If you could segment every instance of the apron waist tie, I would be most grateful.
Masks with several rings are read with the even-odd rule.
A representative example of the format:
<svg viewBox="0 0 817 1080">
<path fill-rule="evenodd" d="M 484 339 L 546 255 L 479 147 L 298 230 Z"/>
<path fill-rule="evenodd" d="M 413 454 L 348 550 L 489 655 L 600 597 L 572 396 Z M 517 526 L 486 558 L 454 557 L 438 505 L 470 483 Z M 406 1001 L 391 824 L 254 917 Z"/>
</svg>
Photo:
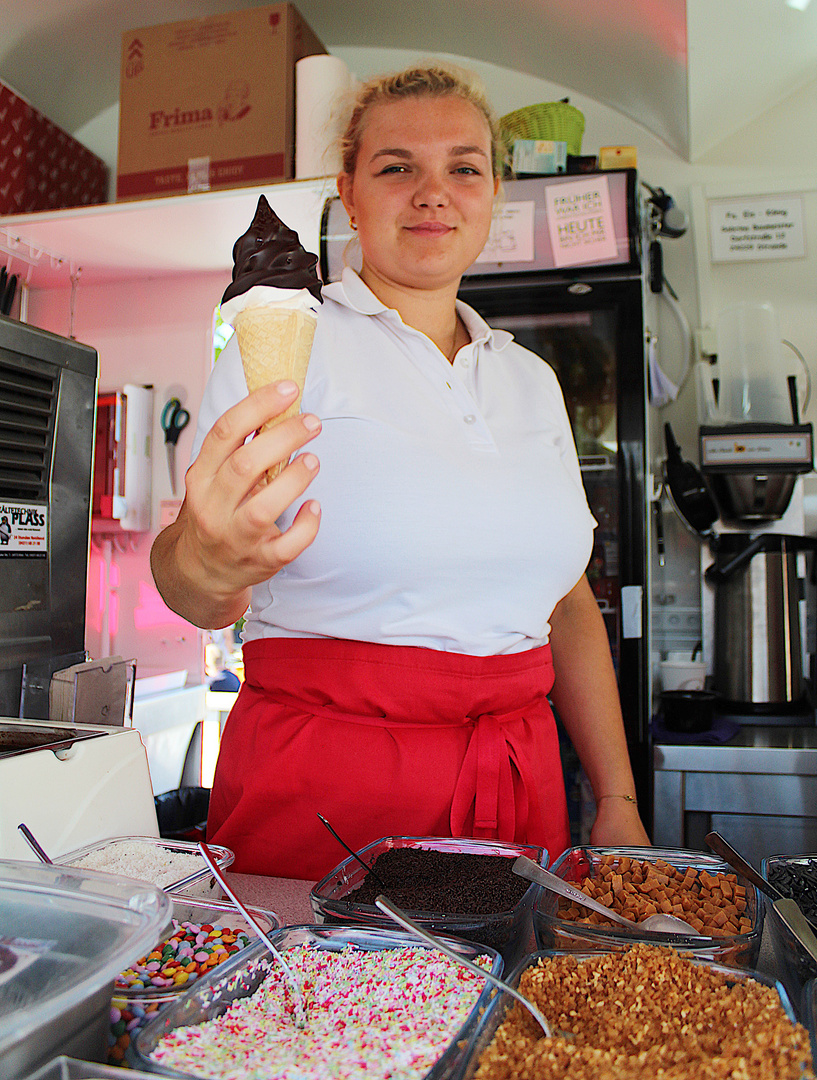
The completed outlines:
<svg viewBox="0 0 817 1080">
<path fill-rule="evenodd" d="M 521 708 L 504 712 L 486 713 L 448 724 L 443 721 L 402 721 L 391 718 L 346 713 L 331 706 L 309 705 L 311 715 L 348 723 L 381 727 L 447 727 L 472 726 L 472 731 L 455 786 L 450 813 L 451 836 L 472 835 L 479 838 L 513 839 L 518 821 L 527 822 L 539 834 L 542 824 L 528 757 L 506 732 L 504 726 L 524 718 L 527 709 Z M 467 827 L 467 821 L 473 808 L 473 827 Z M 514 769 L 520 780 L 514 785 Z M 287 700 L 286 695 L 276 695 L 279 700 Z"/>
<path fill-rule="evenodd" d="M 481 838 L 513 838 L 517 820 L 528 821 L 535 833 L 541 833 L 542 820 L 538 810 L 538 799 L 529 797 L 529 786 L 533 783 L 528 762 L 504 731 L 502 725 L 523 718 L 525 710 L 521 709 L 510 713 L 481 715 L 473 719 L 473 729 L 456 784 L 451 807 L 450 822 L 452 836 L 463 836 L 466 831 L 466 822 L 473 807 L 473 836 Z M 513 770 L 519 775 L 520 785 L 514 785 Z M 533 811 L 532 821 L 528 816 Z"/>
</svg>

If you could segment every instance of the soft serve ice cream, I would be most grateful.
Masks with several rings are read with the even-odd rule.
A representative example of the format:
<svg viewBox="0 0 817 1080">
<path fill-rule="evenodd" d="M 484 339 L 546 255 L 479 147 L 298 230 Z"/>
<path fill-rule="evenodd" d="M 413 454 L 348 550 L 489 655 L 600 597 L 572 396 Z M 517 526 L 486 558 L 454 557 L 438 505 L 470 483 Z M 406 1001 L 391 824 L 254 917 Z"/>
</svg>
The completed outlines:
<svg viewBox="0 0 817 1080">
<path fill-rule="evenodd" d="M 299 386 L 299 393 L 287 410 L 264 426 L 271 427 L 299 412 L 321 299 L 321 285 L 316 271 L 317 257 L 304 250 L 295 231 L 286 227 L 261 194 L 251 226 L 234 244 L 232 281 L 223 294 L 220 311 L 223 320 L 235 328 L 248 390 L 253 391 L 269 383 L 291 378 Z M 268 471 L 267 478 L 272 480 L 288 462 L 282 461 Z"/>
</svg>

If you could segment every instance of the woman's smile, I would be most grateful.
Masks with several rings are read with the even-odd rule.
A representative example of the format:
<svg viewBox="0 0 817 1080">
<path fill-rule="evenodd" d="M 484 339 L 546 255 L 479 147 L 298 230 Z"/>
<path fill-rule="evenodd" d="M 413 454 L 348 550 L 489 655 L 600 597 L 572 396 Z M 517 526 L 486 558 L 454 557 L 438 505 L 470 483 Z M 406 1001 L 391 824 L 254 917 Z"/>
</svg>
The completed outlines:
<svg viewBox="0 0 817 1080">
<path fill-rule="evenodd" d="M 453 227 L 447 225 L 439 221 L 425 221 L 413 226 L 404 226 L 408 231 L 416 235 L 423 236 L 440 236 L 445 235 L 453 231 Z"/>
</svg>

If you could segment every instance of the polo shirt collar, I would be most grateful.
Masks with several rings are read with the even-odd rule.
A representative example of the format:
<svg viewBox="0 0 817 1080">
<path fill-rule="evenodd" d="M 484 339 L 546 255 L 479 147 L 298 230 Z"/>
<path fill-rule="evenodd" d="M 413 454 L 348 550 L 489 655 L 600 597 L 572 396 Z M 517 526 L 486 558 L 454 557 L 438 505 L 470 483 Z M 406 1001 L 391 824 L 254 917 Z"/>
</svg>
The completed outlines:
<svg viewBox="0 0 817 1080">
<path fill-rule="evenodd" d="M 506 330 L 491 328 L 475 310 L 461 300 L 456 300 L 457 311 L 468 332 L 473 344 L 484 344 L 497 351 L 504 349 L 513 339 L 513 335 Z"/>
<path fill-rule="evenodd" d="M 343 269 L 341 280 L 334 282 L 322 287 L 322 294 L 346 307 L 365 315 L 377 315 L 389 310 L 366 285 L 355 270 L 348 266 Z"/>
<path fill-rule="evenodd" d="M 350 267 L 344 267 L 340 281 L 330 283 L 322 288 L 322 295 L 361 314 L 372 316 L 382 314 L 392 310 L 382 303 L 368 287 L 356 271 Z M 456 300 L 457 311 L 468 331 L 473 344 L 484 344 L 496 350 L 504 349 L 513 339 L 513 335 L 504 330 L 491 328 L 476 311 L 462 301 Z"/>
</svg>

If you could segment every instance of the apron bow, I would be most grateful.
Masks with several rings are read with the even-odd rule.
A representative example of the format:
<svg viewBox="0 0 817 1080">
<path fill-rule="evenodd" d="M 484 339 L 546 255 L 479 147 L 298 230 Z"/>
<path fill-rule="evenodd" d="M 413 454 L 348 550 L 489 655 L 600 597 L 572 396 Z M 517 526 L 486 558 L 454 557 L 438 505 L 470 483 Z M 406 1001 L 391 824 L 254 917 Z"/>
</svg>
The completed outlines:
<svg viewBox="0 0 817 1080">
<path fill-rule="evenodd" d="M 450 816 L 451 836 L 472 835 L 476 837 L 513 841 L 519 829 L 529 831 L 532 825 L 535 834 L 541 834 L 541 818 L 537 794 L 532 786 L 532 773 L 527 759 L 504 728 L 512 722 L 523 719 L 525 710 L 520 709 L 505 713 L 485 713 L 472 719 L 473 729 L 455 787 Z M 468 823 L 473 813 L 473 823 Z"/>
</svg>

